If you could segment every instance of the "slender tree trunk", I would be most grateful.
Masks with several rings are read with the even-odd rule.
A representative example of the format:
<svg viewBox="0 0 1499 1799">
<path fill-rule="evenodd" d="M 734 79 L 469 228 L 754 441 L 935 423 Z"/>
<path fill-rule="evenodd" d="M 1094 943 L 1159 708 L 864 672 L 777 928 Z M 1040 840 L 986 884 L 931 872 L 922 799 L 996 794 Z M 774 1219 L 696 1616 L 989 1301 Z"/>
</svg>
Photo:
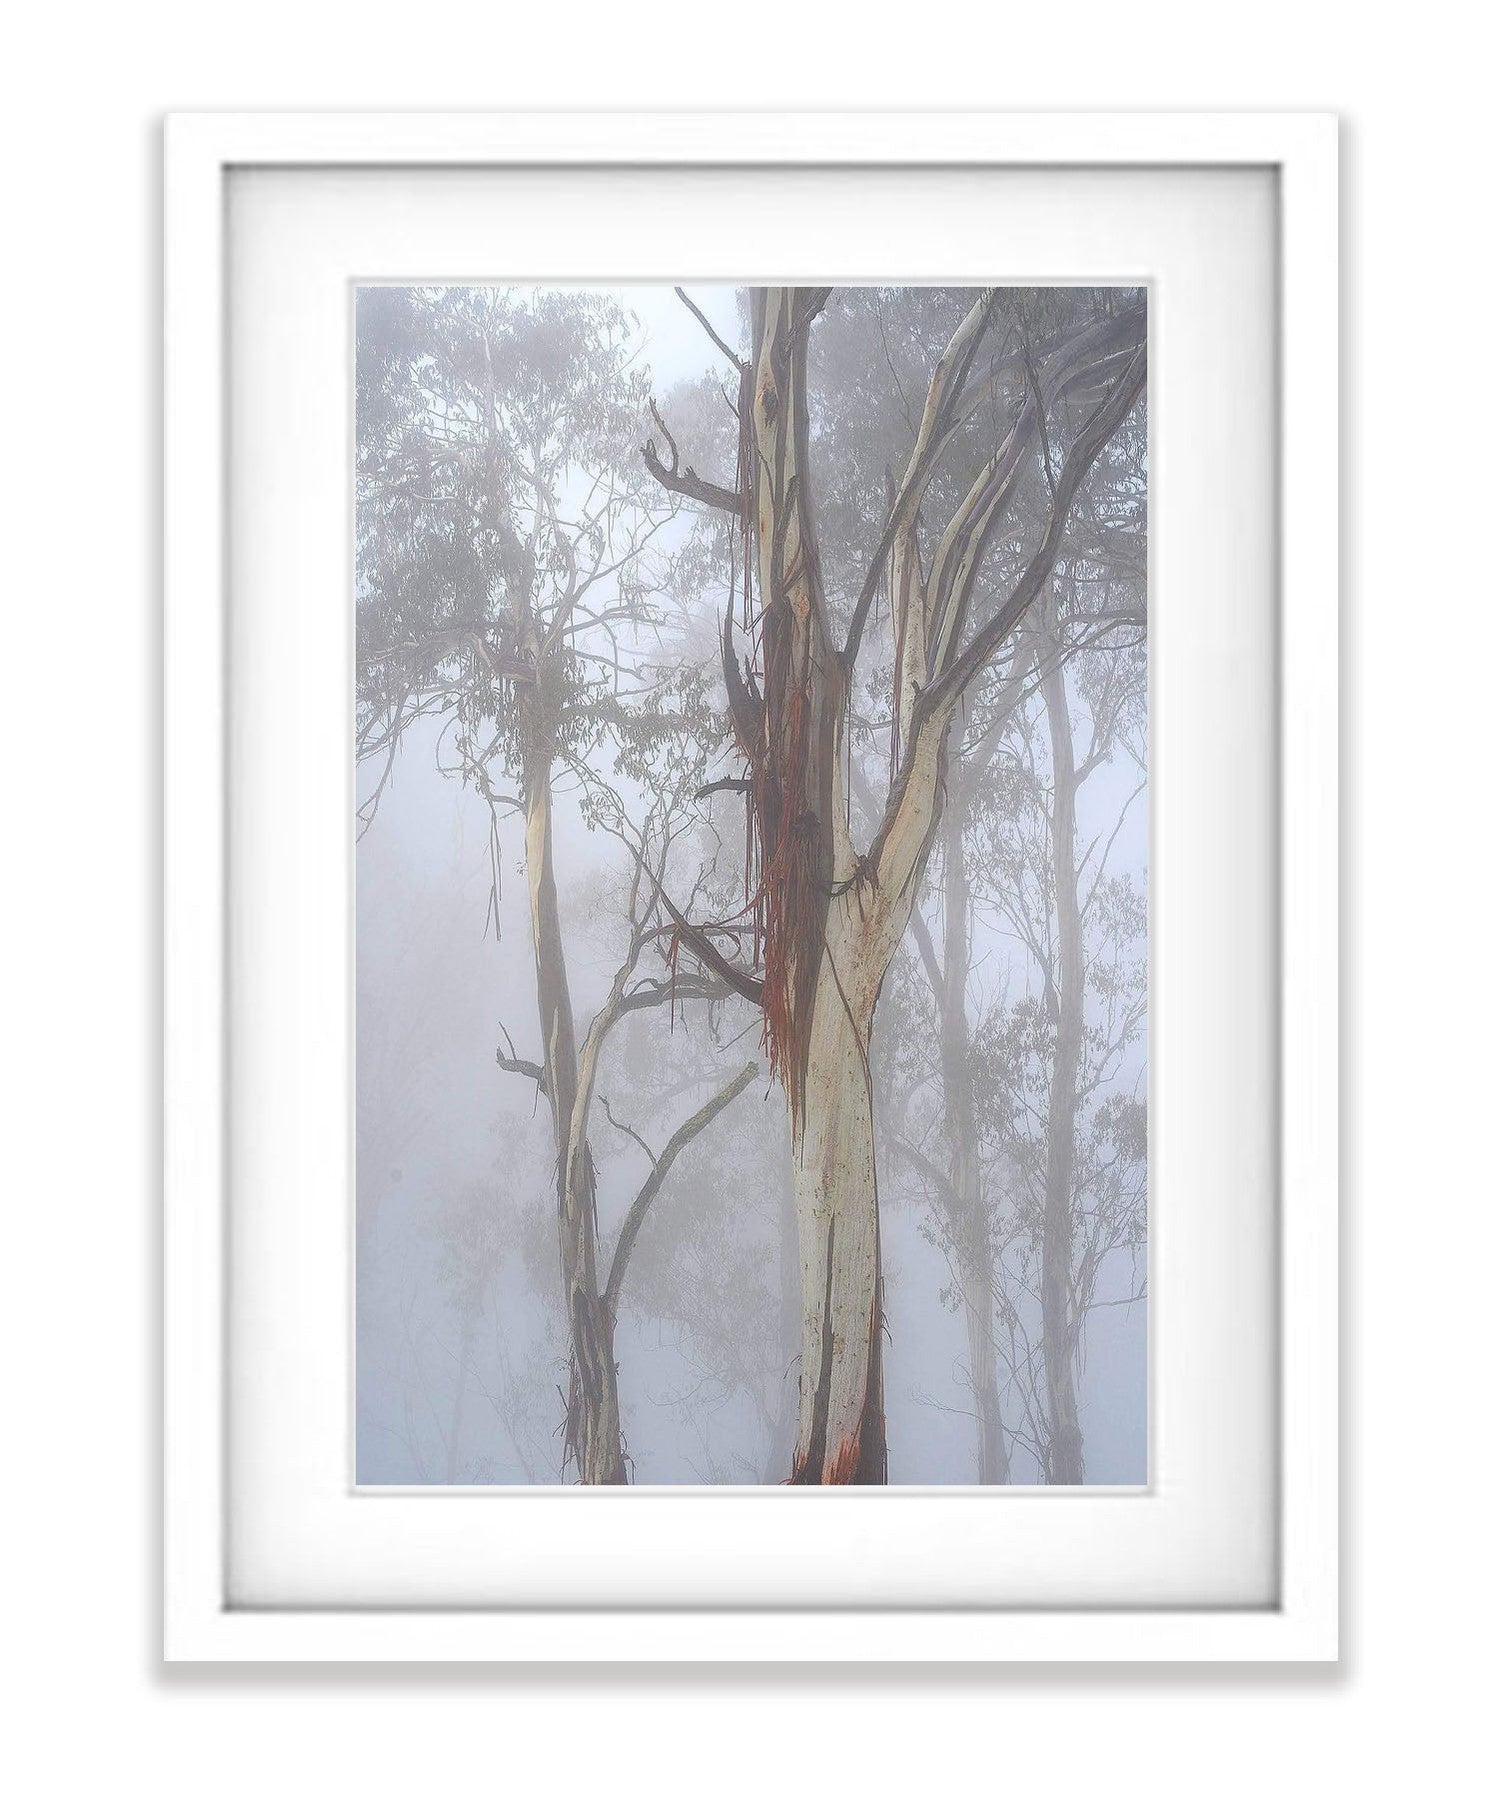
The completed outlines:
<svg viewBox="0 0 1499 1799">
<path fill-rule="evenodd" d="M 1072 1299 L 1077 1082 L 1082 1048 L 1084 997 L 1082 934 L 1075 859 L 1076 764 L 1064 674 L 1055 662 L 1041 684 L 1049 731 L 1053 779 L 1051 844 L 1057 927 L 1057 957 L 1051 996 L 1056 1030 L 1056 1047 L 1048 1105 L 1046 1171 L 1042 1242 L 1042 1345 L 1050 1429 L 1050 1482 L 1074 1486 L 1084 1480 L 1083 1442 L 1078 1413 L 1075 1373 L 1076 1332 Z"/>
<path fill-rule="evenodd" d="M 567 1411 L 567 1442 L 583 1484 L 625 1484 L 626 1477 L 621 1435 L 612 1321 L 599 1289 L 596 1261 L 597 1226 L 592 1155 L 568 1156 L 578 1099 L 578 1057 L 553 864 L 551 759 L 539 752 L 529 759 L 524 786 L 527 870 L 544 1074 L 554 1127 L 560 1260 L 571 1347 L 571 1367 Z"/>
<path fill-rule="evenodd" d="M 979 1480 L 981 1484 L 1006 1484 L 1009 1479 L 1008 1455 L 1000 1405 L 998 1366 L 993 1327 L 993 1266 L 982 1188 L 966 988 L 969 963 L 970 896 L 963 852 L 964 805 L 960 797 L 950 803 L 944 825 L 944 916 L 941 1051 L 944 1108 L 950 1155 L 952 1230 L 958 1261 L 968 1338 L 970 1378 L 975 1405 Z"/>
<path fill-rule="evenodd" d="M 475 1319 L 473 1310 L 465 1310 L 461 1329 L 458 1364 L 453 1403 L 447 1435 L 445 1481 L 448 1486 L 458 1484 L 462 1470 L 462 1439 L 466 1391 L 472 1356 L 472 1347 L 475 1328 Z"/>
<path fill-rule="evenodd" d="M 971 1376 L 976 1413 L 978 1478 L 980 1484 L 1009 1484 L 1011 1474 L 999 1392 L 998 1361 L 994 1338 L 993 1279 L 988 1234 L 979 1215 L 979 1227 L 960 1250 Z"/>
</svg>

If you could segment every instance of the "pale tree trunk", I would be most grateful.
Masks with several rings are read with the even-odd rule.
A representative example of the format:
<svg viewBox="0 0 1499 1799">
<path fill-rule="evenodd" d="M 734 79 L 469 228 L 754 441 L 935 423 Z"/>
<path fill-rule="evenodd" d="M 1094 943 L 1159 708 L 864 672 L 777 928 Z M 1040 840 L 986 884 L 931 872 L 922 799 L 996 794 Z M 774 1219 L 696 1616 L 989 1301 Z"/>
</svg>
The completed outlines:
<svg viewBox="0 0 1499 1799">
<path fill-rule="evenodd" d="M 989 1238 L 980 1213 L 976 1219 L 972 1212 L 966 1215 L 969 1229 L 960 1252 L 972 1387 L 976 1413 L 978 1479 L 980 1484 L 1008 1484 L 1011 1477 L 999 1390 L 997 1354 L 994 1339 L 994 1312 Z"/>
<path fill-rule="evenodd" d="M 625 1484 L 626 1476 L 621 1436 L 612 1322 L 597 1283 L 594 1168 L 585 1142 L 581 1154 L 568 1153 L 574 1139 L 579 1096 L 577 1048 L 553 866 L 551 760 L 538 754 L 525 773 L 526 860 L 545 1089 L 552 1115 L 555 1146 L 559 1244 L 564 1303 L 569 1328 L 571 1365 L 567 1413 L 568 1446 L 583 1484 Z"/>
<path fill-rule="evenodd" d="M 1048 1103 L 1045 1187 L 1042 1236 L 1042 1346 L 1049 1427 L 1049 1479 L 1052 1484 L 1080 1485 L 1084 1478 L 1083 1443 L 1076 1392 L 1076 1332 L 1072 1297 L 1077 1096 L 1084 1018 L 1084 977 L 1082 933 L 1075 861 L 1076 762 L 1064 674 L 1055 662 L 1042 681 L 1053 769 L 1051 851 L 1057 925 L 1056 963 L 1050 986 L 1057 1040 Z"/>
<path fill-rule="evenodd" d="M 554 1126 L 560 1259 L 571 1352 L 565 1423 L 566 1449 L 583 1484 L 625 1484 L 627 1477 L 620 1417 L 614 1335 L 622 1279 L 645 1218 L 678 1156 L 752 1080 L 759 1070 L 753 1062 L 678 1127 L 659 1154 L 646 1149 L 653 1166 L 621 1225 L 606 1280 L 600 1281 L 595 1169 L 589 1139 L 589 1125 L 607 1037 L 624 1015 L 669 1000 L 718 997 L 720 990 L 699 980 L 632 985 L 643 948 L 657 934 L 649 925 L 656 901 L 637 909 L 643 883 L 659 891 L 659 870 L 650 870 L 641 847 L 630 902 L 631 938 L 606 1000 L 592 1019 L 581 1046 L 577 1045 L 564 955 L 553 865 L 551 769 L 549 757 L 538 756 L 525 781 L 526 867 L 531 910 L 543 1059 L 540 1065 L 500 1054 L 500 1065 L 538 1081 L 549 1102 Z"/>
<path fill-rule="evenodd" d="M 871 1014 L 854 1013 L 847 991 L 860 952 L 853 937 L 834 942 L 832 933 L 814 991 L 800 1104 L 793 1133 L 794 1181 L 800 1250 L 803 1321 L 797 1445 L 793 1461 L 793 1482 L 879 1484 L 887 1477 L 882 1375 L 883 1305 L 873 1111 L 868 1059 Z M 845 978 L 836 967 L 842 950 L 848 972 Z"/>
<path fill-rule="evenodd" d="M 534 600 L 537 574 L 534 541 L 522 542 L 500 504 L 499 446 L 494 426 L 496 382 L 488 336 L 484 339 L 488 483 L 499 564 L 494 576 L 508 588 L 517 663 L 527 674 L 513 688 L 520 723 L 526 870 L 542 1055 L 540 1080 L 552 1115 L 561 1276 L 570 1344 L 570 1369 L 564 1441 L 583 1484 L 626 1483 L 611 1322 L 597 1280 L 595 1183 L 591 1155 L 571 1156 L 578 1102 L 578 1054 L 553 861 L 552 783 L 558 706 L 548 651 Z M 504 674 L 485 651 L 493 676 Z"/>
<path fill-rule="evenodd" d="M 952 801 L 944 824 L 944 928 L 940 1035 L 944 1113 L 949 1145 L 952 1227 L 968 1335 L 970 1379 L 975 1407 L 979 1480 L 981 1484 L 1006 1484 L 1009 1480 L 1008 1454 L 1001 1412 L 994 1320 L 992 1256 L 983 1197 L 966 988 L 969 965 L 970 896 L 963 850 L 964 806 L 960 796 Z"/>
<path fill-rule="evenodd" d="M 797 1207 L 803 1310 L 799 1426 L 792 1481 L 809 1484 L 881 1484 L 888 1477 L 882 1373 L 884 1326 L 870 1044 L 878 995 L 907 924 L 939 816 L 939 782 L 933 778 L 924 807 L 910 809 L 878 870 L 849 856 L 846 874 L 835 874 L 808 1002 L 789 1013 L 797 1051 L 792 1106 L 793 1184 Z"/>
<path fill-rule="evenodd" d="M 447 1436 L 445 1481 L 448 1486 L 458 1484 L 462 1470 L 462 1443 L 466 1392 L 472 1357 L 472 1348 L 476 1322 L 474 1309 L 466 1309 L 464 1315 L 461 1330 L 456 1382 Z"/>
<path fill-rule="evenodd" d="M 750 753 L 762 855 L 766 1039 L 789 1100 L 802 1310 L 797 1439 L 790 1476 L 794 1484 L 883 1484 L 886 1461 L 881 1355 L 883 1314 L 869 1040 L 878 990 L 900 932 L 874 928 L 879 906 L 850 846 L 842 768 L 847 680 L 828 633 L 807 469 L 807 331 L 826 294 L 812 289 L 767 289 L 756 294 L 752 412 L 755 557 L 764 609 L 764 701 Z"/>
</svg>

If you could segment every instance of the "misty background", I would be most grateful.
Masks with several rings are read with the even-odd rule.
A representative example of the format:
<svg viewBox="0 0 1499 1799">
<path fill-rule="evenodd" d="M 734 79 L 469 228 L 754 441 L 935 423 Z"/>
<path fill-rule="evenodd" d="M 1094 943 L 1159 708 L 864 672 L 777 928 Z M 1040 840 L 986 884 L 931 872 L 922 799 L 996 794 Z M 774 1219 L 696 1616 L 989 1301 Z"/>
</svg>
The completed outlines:
<svg viewBox="0 0 1499 1799">
<path fill-rule="evenodd" d="M 392 753 L 359 761 L 357 874 L 356 1451 L 361 1484 L 543 1484 L 570 1480 L 564 1438 L 569 1346 L 557 1268 L 555 1150 L 546 1099 L 496 1057 L 537 1058 L 537 1001 L 521 817 L 494 807 L 452 749 L 453 720 L 437 712 L 410 722 Z M 705 1099 L 751 1061 L 757 1075 L 678 1155 L 646 1214 L 622 1290 L 614 1342 L 622 1432 L 634 1483 L 775 1483 L 784 1479 L 795 1423 L 799 1308 L 786 1104 L 766 1072 L 758 1010 L 732 993 L 714 1004 L 661 1005 L 622 1019 L 606 1046 L 589 1140 L 596 1168 L 598 1240 L 606 1255 L 660 1148 Z M 1090 1267 L 1076 1383 L 1090 1484 L 1139 1484 L 1146 1479 L 1144 898 L 1147 854 L 1143 625 L 1138 640 L 1077 656 L 1064 670 L 1079 760 L 1100 756 L 1078 789 L 1076 837 L 1102 917 L 1085 1015 L 1097 1066 L 1078 1130 L 1113 1211 Z M 974 1035 L 991 1271 L 1002 1328 L 1001 1380 L 1013 1482 L 1044 1480 L 1038 1372 L 1015 1346 L 1035 1338 L 1034 1152 L 1045 1095 L 1046 956 L 1049 757 L 1040 695 L 998 734 L 962 851 L 972 882 L 965 989 Z M 890 1482 L 967 1483 L 977 1480 L 971 1347 L 952 1233 L 937 1188 L 943 1163 L 941 1071 L 920 946 L 909 932 L 882 997 L 875 1030 Z M 732 470 L 732 420 L 715 409 L 724 369 L 701 324 L 667 287 L 596 289 L 626 320 L 623 362 L 699 467 Z M 620 961 L 630 857 L 600 822 L 585 779 L 556 782 L 553 825 L 558 895 L 579 1035 L 608 994 Z M 655 624 L 621 632 L 629 672 L 663 651 L 700 671 L 708 707 L 722 707 L 715 624 L 723 609 L 723 548 L 689 507 L 661 518 L 639 561 Z M 863 367 L 911 307 L 910 357 L 966 300 L 925 290 L 853 291 L 822 323 L 821 406 L 837 411 L 842 356 Z M 728 791 L 704 800 L 682 841 L 728 896 L 743 849 L 742 800 Z M 601 742 L 583 754 L 638 821 L 657 798 L 649 770 Z M 746 342 L 742 297 L 732 289 L 692 288 L 690 297 L 728 345 Z M 918 911 L 930 945 L 941 946 L 946 876 L 935 856 Z M 889 351 L 890 430 L 896 451 L 909 406 L 900 345 Z M 828 430 L 829 495 L 844 492 L 839 468 L 872 458 Z M 1118 576 L 1144 606 L 1143 542 L 1138 567 Z M 708 755 L 707 780 L 732 772 L 719 748 Z M 1138 1142 L 1117 1125 L 1126 1108 L 1140 1111 Z M 1109 687 L 1130 657 L 1127 698 Z"/>
</svg>

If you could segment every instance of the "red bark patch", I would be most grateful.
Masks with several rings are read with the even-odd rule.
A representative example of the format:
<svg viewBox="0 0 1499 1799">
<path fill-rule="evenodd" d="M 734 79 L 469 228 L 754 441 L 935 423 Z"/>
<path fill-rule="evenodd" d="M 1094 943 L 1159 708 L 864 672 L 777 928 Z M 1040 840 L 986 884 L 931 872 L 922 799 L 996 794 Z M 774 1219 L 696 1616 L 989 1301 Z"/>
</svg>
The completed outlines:
<svg viewBox="0 0 1499 1799">
<path fill-rule="evenodd" d="M 862 1460 L 861 1436 L 858 1431 L 850 1437 L 845 1439 L 837 1446 L 826 1474 L 825 1484 L 859 1484 L 861 1480 Z"/>
</svg>

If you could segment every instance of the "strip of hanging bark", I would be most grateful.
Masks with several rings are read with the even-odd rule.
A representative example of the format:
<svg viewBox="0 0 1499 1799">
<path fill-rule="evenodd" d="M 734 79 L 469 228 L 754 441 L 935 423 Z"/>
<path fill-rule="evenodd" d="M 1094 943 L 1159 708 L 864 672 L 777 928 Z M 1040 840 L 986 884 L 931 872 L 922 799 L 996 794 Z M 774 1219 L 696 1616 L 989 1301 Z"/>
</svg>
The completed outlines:
<svg viewBox="0 0 1499 1799">
<path fill-rule="evenodd" d="M 738 750 L 748 760 L 752 760 L 763 728 L 763 706 L 752 676 L 741 670 L 734 642 L 733 621 L 733 591 L 731 585 L 723 622 L 721 637 L 721 659 L 732 724 Z M 746 574 L 746 590 L 749 584 Z"/>
</svg>

